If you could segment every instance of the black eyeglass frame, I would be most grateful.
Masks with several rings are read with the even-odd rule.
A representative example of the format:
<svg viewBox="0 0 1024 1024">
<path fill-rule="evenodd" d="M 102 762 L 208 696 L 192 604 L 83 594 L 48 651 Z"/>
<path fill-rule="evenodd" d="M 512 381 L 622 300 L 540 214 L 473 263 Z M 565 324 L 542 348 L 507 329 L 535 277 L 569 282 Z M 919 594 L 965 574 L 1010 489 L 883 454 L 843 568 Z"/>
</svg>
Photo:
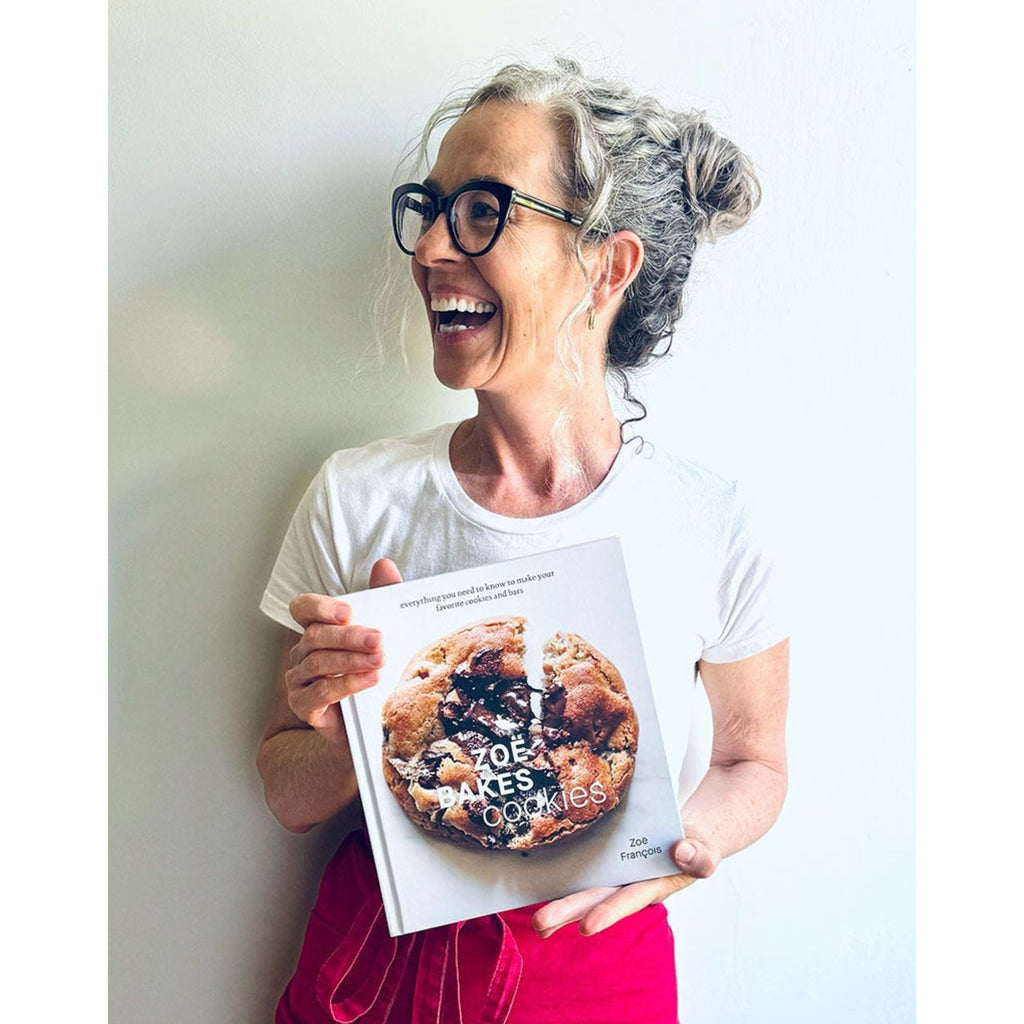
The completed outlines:
<svg viewBox="0 0 1024 1024">
<path fill-rule="evenodd" d="M 396 188 L 392 195 L 392 226 L 396 241 L 402 251 L 411 256 L 415 255 L 414 249 L 408 249 L 402 242 L 398 217 L 400 200 L 404 196 L 414 192 L 429 196 L 433 204 L 433 215 L 430 219 L 431 224 L 439 215 L 444 214 L 450 238 L 458 251 L 470 257 L 482 256 L 491 250 L 500 237 L 508 221 L 512 206 L 517 205 L 565 222 L 577 227 L 583 225 L 583 219 L 573 212 L 518 191 L 509 185 L 488 179 L 474 179 L 466 182 L 447 196 L 443 196 L 423 183 L 407 183 Z M 499 201 L 499 214 L 498 225 L 488 245 L 478 251 L 469 251 L 459 241 L 452 220 L 453 205 L 461 194 L 476 190 L 489 191 Z"/>
</svg>

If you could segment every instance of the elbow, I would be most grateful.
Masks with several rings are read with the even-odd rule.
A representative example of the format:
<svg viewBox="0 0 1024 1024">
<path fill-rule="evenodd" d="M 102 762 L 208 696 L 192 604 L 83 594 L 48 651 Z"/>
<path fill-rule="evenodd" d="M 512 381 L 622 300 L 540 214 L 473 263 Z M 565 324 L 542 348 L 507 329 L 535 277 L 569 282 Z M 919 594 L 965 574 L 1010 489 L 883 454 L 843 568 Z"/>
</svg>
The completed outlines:
<svg viewBox="0 0 1024 1024">
<path fill-rule="evenodd" d="M 778 772 L 776 786 L 777 784 L 777 799 L 776 820 L 782 810 L 788 791 L 788 773 L 784 765 L 780 772 Z"/>
<path fill-rule="evenodd" d="M 763 772 L 767 781 L 767 785 L 774 794 L 777 805 L 780 811 L 788 789 L 788 767 L 785 752 L 781 751 L 775 757 L 762 757 L 755 759 L 755 762 Z"/>
<path fill-rule="evenodd" d="M 299 809 L 294 801 L 290 801 L 277 791 L 264 778 L 264 800 L 269 810 L 281 825 L 289 832 L 295 834 L 305 834 L 314 828 L 318 822 L 310 822 L 306 817 L 296 813 Z"/>
<path fill-rule="evenodd" d="M 291 818 L 283 814 L 275 813 L 275 816 L 282 826 L 289 832 L 293 834 L 303 834 L 312 830 L 316 824 L 307 824 Z M 273 807 L 271 809 L 273 814 Z"/>
<path fill-rule="evenodd" d="M 788 789 L 788 776 L 785 763 L 758 761 L 751 763 L 756 765 L 757 781 L 757 790 L 752 799 L 759 807 L 758 816 L 761 822 L 761 830 L 762 834 L 773 827 L 781 815 Z"/>
<path fill-rule="evenodd" d="M 264 739 L 257 753 L 256 766 L 264 785 L 264 798 L 269 810 L 285 829 L 296 834 L 308 832 L 319 824 L 331 820 L 357 798 L 358 790 L 347 745 L 328 748 L 312 729 L 282 730 Z"/>
<path fill-rule="evenodd" d="M 769 800 L 770 807 L 769 828 L 777 821 L 783 808 L 788 789 L 788 773 L 786 764 L 784 759 L 781 763 L 761 764 L 766 770 L 766 777 L 768 781 L 767 788 L 770 795 Z"/>
</svg>

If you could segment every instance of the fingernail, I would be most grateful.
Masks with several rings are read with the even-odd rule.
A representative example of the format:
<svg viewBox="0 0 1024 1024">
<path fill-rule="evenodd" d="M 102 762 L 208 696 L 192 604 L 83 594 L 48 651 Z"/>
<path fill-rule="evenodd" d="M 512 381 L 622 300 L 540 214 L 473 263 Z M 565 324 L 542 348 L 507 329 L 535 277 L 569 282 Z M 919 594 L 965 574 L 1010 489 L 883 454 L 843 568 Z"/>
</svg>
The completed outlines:
<svg viewBox="0 0 1024 1024">
<path fill-rule="evenodd" d="M 382 636 L 381 632 L 379 630 L 371 629 L 366 632 L 366 645 L 371 648 L 376 648 L 380 644 Z"/>
<path fill-rule="evenodd" d="M 335 607 L 335 612 L 336 620 L 341 623 L 347 623 L 352 610 L 347 604 L 339 602 Z"/>
<path fill-rule="evenodd" d="M 682 864 L 687 864 L 692 860 L 696 852 L 695 847 L 688 843 L 684 843 L 677 848 L 676 859 L 677 863 Z"/>
</svg>

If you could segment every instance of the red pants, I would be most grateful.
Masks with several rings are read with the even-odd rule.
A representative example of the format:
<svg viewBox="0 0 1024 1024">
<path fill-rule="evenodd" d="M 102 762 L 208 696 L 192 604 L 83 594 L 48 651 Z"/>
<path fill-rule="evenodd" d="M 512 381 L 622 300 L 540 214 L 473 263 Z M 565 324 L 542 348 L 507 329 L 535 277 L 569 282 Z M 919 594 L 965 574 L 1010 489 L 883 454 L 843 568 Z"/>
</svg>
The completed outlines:
<svg viewBox="0 0 1024 1024">
<path fill-rule="evenodd" d="M 677 998 L 672 935 L 663 905 L 648 907 L 595 936 L 583 937 L 570 925 L 542 941 L 531 926 L 532 906 L 395 938 L 388 936 L 377 879 L 365 833 L 360 830 L 348 836 L 326 869 L 305 936 L 297 968 L 278 1005 L 275 1024 L 330 1024 L 347 1021 L 362 1024 L 509 1024 L 677 1024 Z"/>
</svg>

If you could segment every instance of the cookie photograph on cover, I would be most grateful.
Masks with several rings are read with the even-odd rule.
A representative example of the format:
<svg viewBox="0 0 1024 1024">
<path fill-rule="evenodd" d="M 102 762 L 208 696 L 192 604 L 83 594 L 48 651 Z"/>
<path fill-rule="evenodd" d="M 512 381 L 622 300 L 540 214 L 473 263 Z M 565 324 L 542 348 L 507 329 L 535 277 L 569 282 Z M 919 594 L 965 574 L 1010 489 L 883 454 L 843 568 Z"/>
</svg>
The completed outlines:
<svg viewBox="0 0 1024 1024">
<path fill-rule="evenodd" d="M 546 637 L 530 634 L 525 616 L 506 615 L 474 622 L 431 641 L 411 659 L 384 703 L 381 714 L 383 734 L 382 766 L 386 784 L 408 818 L 418 827 L 438 837 L 469 847 L 524 852 L 564 842 L 613 813 L 623 800 L 634 774 L 640 729 L 637 716 L 618 668 L 584 637 L 567 631 Z M 542 645 L 542 672 L 534 678 L 526 670 L 526 643 Z"/>
</svg>

